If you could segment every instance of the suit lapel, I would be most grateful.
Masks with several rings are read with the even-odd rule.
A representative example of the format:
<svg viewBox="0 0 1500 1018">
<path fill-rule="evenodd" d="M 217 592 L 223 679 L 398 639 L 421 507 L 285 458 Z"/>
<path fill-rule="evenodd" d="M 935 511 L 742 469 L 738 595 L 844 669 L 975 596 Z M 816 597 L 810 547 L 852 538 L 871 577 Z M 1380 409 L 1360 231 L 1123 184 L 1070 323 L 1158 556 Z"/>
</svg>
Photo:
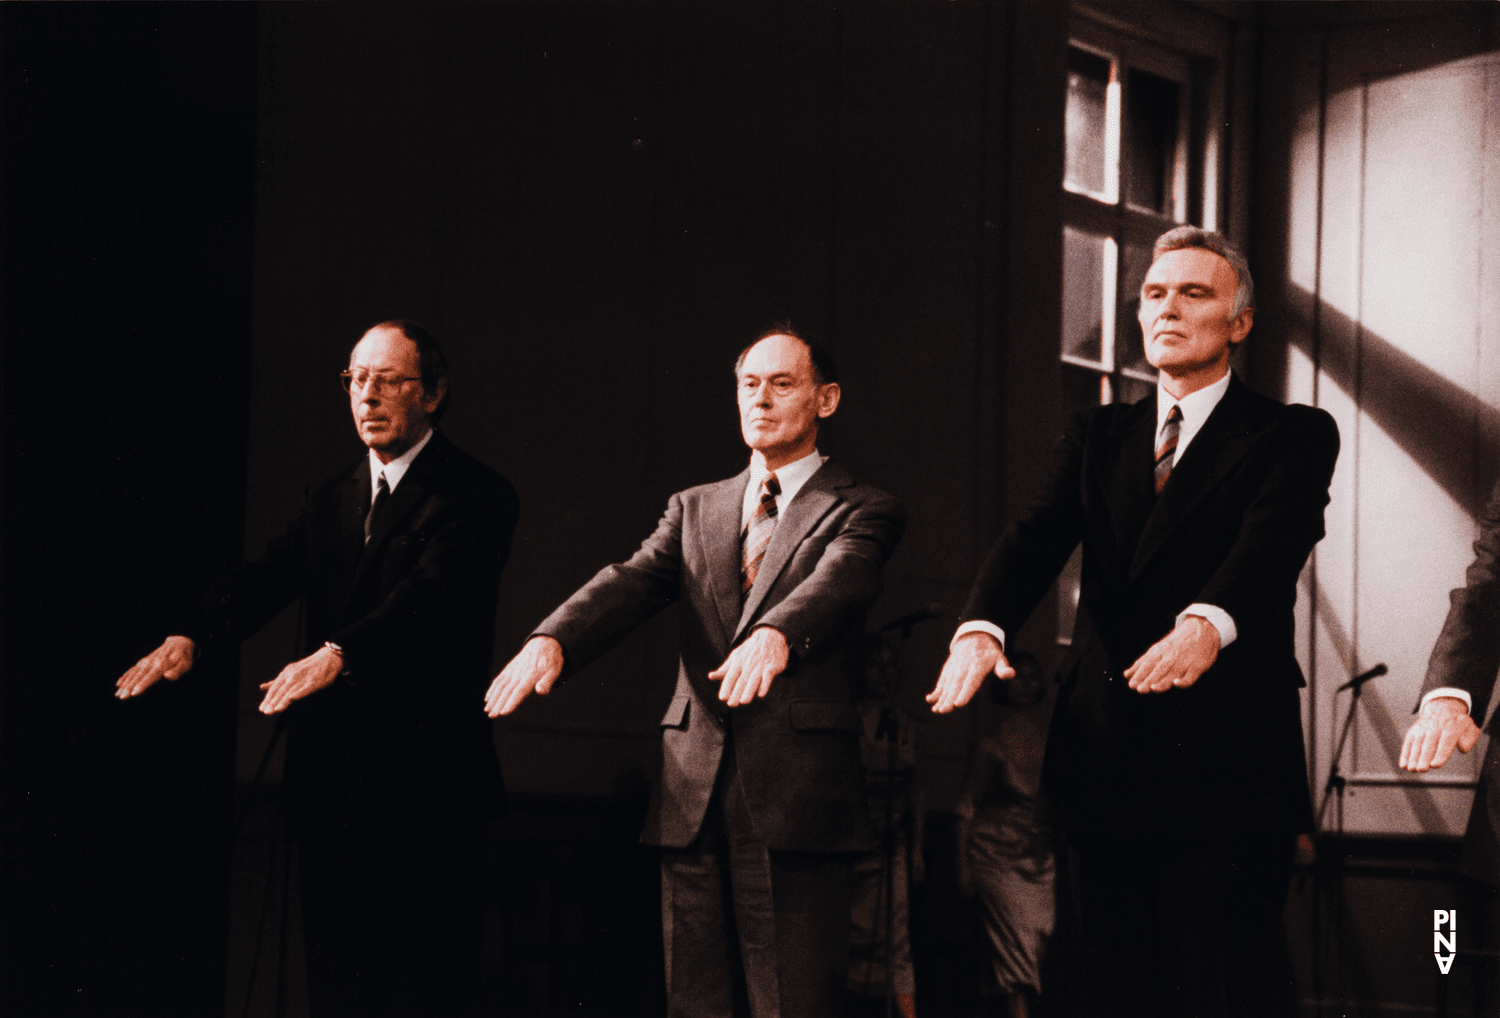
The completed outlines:
<svg viewBox="0 0 1500 1018">
<path fill-rule="evenodd" d="M 351 575 L 364 552 L 363 525 L 371 506 L 371 474 L 368 456 L 361 458 L 358 466 L 341 486 L 341 502 L 339 512 L 339 530 L 340 550 L 346 566 L 345 575 Z"/>
<path fill-rule="evenodd" d="M 702 517 L 698 535 L 703 555 L 707 564 L 710 589 L 726 637 L 733 633 L 741 612 L 741 522 L 744 494 L 751 473 L 748 468 L 739 475 L 716 485 L 703 500 L 701 510 Z"/>
<path fill-rule="evenodd" d="M 1154 452 L 1156 425 L 1156 402 L 1152 397 L 1133 405 L 1114 433 L 1117 445 L 1092 458 L 1095 462 L 1109 464 L 1111 472 L 1104 493 L 1118 545 L 1127 548 L 1135 547 L 1154 506 Z"/>
<path fill-rule="evenodd" d="M 1132 562 L 1130 577 L 1136 578 L 1177 526 L 1187 518 L 1198 504 L 1243 458 L 1261 435 L 1247 412 L 1247 392 L 1237 378 L 1233 378 L 1228 390 L 1175 466 L 1147 521 Z"/>
<path fill-rule="evenodd" d="M 736 640 L 747 623 L 754 618 L 769 591 L 797 548 L 823 517 L 839 500 L 835 488 L 853 483 L 853 477 L 843 468 L 830 462 L 826 463 L 803 485 L 780 518 L 768 545 L 754 584 L 739 615 L 734 636 Z"/>
</svg>

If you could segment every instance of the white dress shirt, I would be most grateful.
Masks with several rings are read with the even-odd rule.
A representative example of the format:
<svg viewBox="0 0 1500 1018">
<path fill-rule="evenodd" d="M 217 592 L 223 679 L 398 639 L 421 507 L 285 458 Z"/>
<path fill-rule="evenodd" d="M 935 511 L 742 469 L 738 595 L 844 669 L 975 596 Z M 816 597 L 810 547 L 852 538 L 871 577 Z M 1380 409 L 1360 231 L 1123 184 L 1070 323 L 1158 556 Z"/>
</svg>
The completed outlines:
<svg viewBox="0 0 1500 1018">
<path fill-rule="evenodd" d="M 1470 694 L 1465 690 L 1454 687 L 1440 687 L 1429 692 L 1422 697 L 1419 706 L 1419 710 L 1426 705 L 1428 701 L 1436 697 L 1452 697 L 1462 700 L 1468 712 L 1472 714 L 1472 700 Z"/>
<path fill-rule="evenodd" d="M 1172 406 L 1179 406 L 1182 417 L 1173 462 L 1174 468 L 1230 387 L 1231 375 L 1227 372 L 1221 379 L 1177 401 L 1167 393 L 1160 377 L 1158 381 L 1156 437 L 1152 449 L 1159 445 Z M 1221 651 L 1237 639 L 1237 628 L 1231 616 L 1220 607 L 1194 602 L 1176 616 L 1176 623 L 1180 625 L 1187 616 L 1201 616 L 1218 630 Z M 953 641 L 970 632 L 984 632 L 994 636 L 1004 649 L 1006 639 L 1003 629 L 988 621 L 975 620 L 962 624 L 956 632 Z"/>
<path fill-rule="evenodd" d="M 407 451 L 389 463 L 381 462 L 374 449 L 369 449 L 371 496 L 372 504 L 378 491 L 379 477 L 384 474 L 389 492 L 393 495 L 397 487 L 414 460 L 430 441 L 434 433 L 433 429 L 429 428 L 425 435 Z"/>
</svg>

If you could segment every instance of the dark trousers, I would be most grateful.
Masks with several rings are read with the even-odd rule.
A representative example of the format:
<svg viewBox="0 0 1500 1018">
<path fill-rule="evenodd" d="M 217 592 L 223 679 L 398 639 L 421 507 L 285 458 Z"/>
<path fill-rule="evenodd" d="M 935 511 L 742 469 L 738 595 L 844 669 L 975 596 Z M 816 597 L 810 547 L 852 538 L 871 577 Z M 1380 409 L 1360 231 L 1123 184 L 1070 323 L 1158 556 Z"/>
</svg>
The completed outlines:
<svg viewBox="0 0 1500 1018">
<path fill-rule="evenodd" d="M 361 1018 L 387 1016 L 447 1018 L 477 1014 L 484 893 L 485 828 L 472 822 L 459 825 L 367 828 L 333 827 L 298 832 L 297 840 L 311 1013 L 318 1018 Z"/>
<path fill-rule="evenodd" d="M 727 1018 L 749 1014 L 756 1018 L 829 1018 L 843 1013 L 849 954 L 852 857 L 844 854 L 774 851 L 758 839 L 751 823 L 731 745 L 727 747 L 703 829 L 693 846 L 683 850 L 662 850 L 662 908 L 669 1018 Z"/>
<path fill-rule="evenodd" d="M 1078 993 L 1076 1013 L 1113 1018 L 1259 1018 L 1284 1007 L 1285 953 L 1280 922 L 1292 875 L 1294 835 L 1246 836 L 1233 838 L 1126 841 L 1073 834 L 1067 838 L 1078 938 L 1076 971 L 1069 973 Z"/>
</svg>

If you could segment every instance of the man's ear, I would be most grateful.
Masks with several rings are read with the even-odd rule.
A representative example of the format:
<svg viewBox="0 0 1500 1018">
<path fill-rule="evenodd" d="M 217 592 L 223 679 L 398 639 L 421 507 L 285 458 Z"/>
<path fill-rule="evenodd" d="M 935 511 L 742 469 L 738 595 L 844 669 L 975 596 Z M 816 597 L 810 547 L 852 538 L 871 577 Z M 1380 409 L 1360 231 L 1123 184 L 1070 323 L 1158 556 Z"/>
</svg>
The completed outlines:
<svg viewBox="0 0 1500 1018">
<path fill-rule="evenodd" d="M 1254 308 L 1246 308 L 1230 321 L 1230 341 L 1232 346 L 1238 346 L 1248 335 L 1253 325 Z"/>
<path fill-rule="evenodd" d="M 437 384 L 435 394 L 428 395 L 424 387 L 424 396 L 422 407 L 425 413 L 432 414 L 441 403 L 447 392 L 447 380 L 440 380 Z"/>
<path fill-rule="evenodd" d="M 827 418 L 834 413 L 839 403 L 841 395 L 841 390 L 838 383 L 827 383 L 819 387 L 817 415 L 820 418 Z"/>
</svg>

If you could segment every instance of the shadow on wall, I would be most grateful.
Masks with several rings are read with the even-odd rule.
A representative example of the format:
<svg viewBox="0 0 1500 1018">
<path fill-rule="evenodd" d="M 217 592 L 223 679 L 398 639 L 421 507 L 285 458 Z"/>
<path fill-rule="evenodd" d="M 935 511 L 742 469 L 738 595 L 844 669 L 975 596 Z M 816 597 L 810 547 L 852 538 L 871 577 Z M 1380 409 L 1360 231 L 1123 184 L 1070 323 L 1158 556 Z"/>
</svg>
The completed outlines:
<svg viewBox="0 0 1500 1018">
<path fill-rule="evenodd" d="M 1359 408 L 1403 449 L 1471 518 L 1477 519 L 1500 472 L 1500 412 L 1334 307 L 1300 287 L 1294 287 L 1286 333 L 1293 345 L 1359 404 Z"/>
</svg>

